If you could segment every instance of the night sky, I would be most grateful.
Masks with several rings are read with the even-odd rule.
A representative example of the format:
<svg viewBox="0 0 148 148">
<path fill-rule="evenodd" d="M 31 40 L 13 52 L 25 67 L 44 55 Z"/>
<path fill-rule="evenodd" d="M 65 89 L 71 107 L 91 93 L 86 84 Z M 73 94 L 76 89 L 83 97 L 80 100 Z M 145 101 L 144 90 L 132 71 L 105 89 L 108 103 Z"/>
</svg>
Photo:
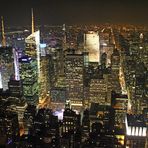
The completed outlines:
<svg viewBox="0 0 148 148">
<path fill-rule="evenodd" d="M 7 24 L 7 26 L 22 25 L 30 25 L 30 10 L 32 6 L 34 9 L 34 14 L 36 15 L 35 20 L 36 18 L 36 24 L 44 24 L 55 25 L 59 24 L 60 25 L 64 23 L 69 24 L 88 24 L 111 23 L 122 23 L 137 24 L 148 25 L 148 0 L 72 0 L 19 0 L 0 0 L 1 4 L 0 5 L 0 15 L 3 15 L 5 19 L 5 24 Z"/>
</svg>

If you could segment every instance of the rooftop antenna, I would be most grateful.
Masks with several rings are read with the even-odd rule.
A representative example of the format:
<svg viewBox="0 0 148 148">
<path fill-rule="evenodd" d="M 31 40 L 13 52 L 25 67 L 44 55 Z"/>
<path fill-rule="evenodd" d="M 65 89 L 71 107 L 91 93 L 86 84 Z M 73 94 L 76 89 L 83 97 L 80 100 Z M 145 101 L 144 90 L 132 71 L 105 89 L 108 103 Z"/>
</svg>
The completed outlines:
<svg viewBox="0 0 148 148">
<path fill-rule="evenodd" d="M 4 25 L 3 16 L 1 16 L 1 21 L 2 33 L 2 47 L 6 47 L 6 42 L 4 29 Z"/>
<path fill-rule="evenodd" d="M 34 24 L 34 17 L 33 8 L 31 9 L 32 21 L 32 33 L 36 32 L 35 31 L 35 30 L 34 27 L 35 29 Z"/>
</svg>

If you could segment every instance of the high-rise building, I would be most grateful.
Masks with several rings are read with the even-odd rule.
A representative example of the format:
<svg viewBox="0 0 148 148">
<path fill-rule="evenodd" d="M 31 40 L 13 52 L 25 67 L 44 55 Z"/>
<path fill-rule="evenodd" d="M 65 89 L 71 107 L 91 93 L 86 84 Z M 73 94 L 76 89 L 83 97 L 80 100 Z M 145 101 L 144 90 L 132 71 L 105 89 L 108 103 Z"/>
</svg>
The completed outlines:
<svg viewBox="0 0 148 148">
<path fill-rule="evenodd" d="M 118 50 L 116 48 L 115 50 L 114 48 L 113 53 L 111 56 L 111 71 L 112 69 L 111 74 L 109 78 L 109 81 L 111 85 L 111 88 L 112 90 L 118 92 L 116 93 L 121 93 L 121 87 L 119 79 L 119 75 L 120 65 L 120 54 Z"/>
<path fill-rule="evenodd" d="M 40 75 L 40 33 L 41 32 L 37 31 L 28 36 L 25 40 L 26 46 L 25 51 L 25 55 L 27 55 L 33 59 L 35 59 L 37 62 L 38 70 L 37 68 L 38 74 L 38 78 Z"/>
<path fill-rule="evenodd" d="M 100 63 L 100 46 L 99 35 L 98 33 L 93 31 L 90 31 L 84 35 L 84 47 L 88 53 L 89 51 L 89 62 L 96 62 Z"/>
<path fill-rule="evenodd" d="M 83 75 L 84 67 L 83 69 L 84 65 L 84 55 L 82 54 L 67 54 L 65 58 L 65 69 L 66 85 L 68 99 L 71 101 L 71 106 L 73 106 L 75 108 L 79 107 L 78 108 L 82 107 L 83 99 L 83 92 L 84 94 L 83 87 L 83 81 L 84 73 Z"/>
<path fill-rule="evenodd" d="M 90 84 L 89 95 L 90 103 L 98 103 L 102 105 L 105 105 L 107 100 L 107 82 L 106 80 L 102 78 L 103 79 L 99 78 L 94 78 L 96 79 L 91 79 Z"/>
<path fill-rule="evenodd" d="M 40 55 L 41 57 L 40 48 L 40 31 L 35 31 L 37 32 L 34 32 L 25 39 L 26 48 L 25 49 L 25 55 L 26 55 L 32 58 L 32 60 L 36 61 L 37 65 L 37 73 L 38 89 L 39 89 L 38 92 L 40 98 L 41 92 L 40 86 L 41 78 L 41 65 L 40 60 L 41 62 Z"/>
<path fill-rule="evenodd" d="M 10 79 L 9 83 L 8 81 L 9 90 L 11 94 L 11 96 L 16 97 L 21 97 L 23 92 L 22 89 L 22 84 L 20 80 Z"/>
<path fill-rule="evenodd" d="M 120 62 L 120 54 L 118 50 L 116 49 L 114 49 L 112 54 L 111 57 L 111 66 L 113 70 L 119 70 Z"/>
<path fill-rule="evenodd" d="M 8 83 L 10 79 L 10 77 L 14 76 L 15 73 L 14 64 L 13 48 L 11 47 L 1 47 L 0 50 L 0 89 L 1 87 L 4 91 L 8 89 Z"/>
<path fill-rule="evenodd" d="M 1 17 L 1 21 L 2 35 L 1 33 L 2 37 L 2 47 L 0 49 L 0 89 L 3 89 L 4 91 L 8 89 L 8 84 L 9 80 L 13 78 L 14 80 L 18 81 L 20 79 L 19 74 L 19 70 L 18 57 L 18 53 L 16 49 L 11 47 L 6 46 L 6 41 L 4 29 L 4 24 L 3 17 Z"/>
<path fill-rule="evenodd" d="M 76 114 L 76 112 L 68 108 L 64 111 L 63 116 L 63 128 L 62 126 L 63 130 L 63 133 L 74 132 L 77 127 L 79 124 L 80 120 L 79 115 Z"/>
<path fill-rule="evenodd" d="M 40 73 L 40 98 L 46 98 L 46 96 L 49 92 L 50 89 L 49 84 L 50 86 L 49 77 L 49 60 L 51 60 L 47 58 L 49 58 L 46 54 L 43 56 L 41 56 L 40 67 L 41 65 L 40 70 L 41 70 Z"/>
<path fill-rule="evenodd" d="M 115 113 L 115 126 L 122 128 L 123 128 L 123 126 L 125 122 L 125 118 L 127 110 L 128 103 L 128 99 L 127 95 L 118 94 L 114 92 L 113 91 L 111 97 L 112 101 L 111 99 L 111 104 L 114 109 Z"/>
<path fill-rule="evenodd" d="M 25 56 L 19 59 L 20 65 L 20 75 L 22 82 L 23 91 L 23 95 L 27 101 L 28 103 L 36 105 L 36 104 L 38 101 L 38 82 L 37 65 L 37 61 L 28 56 Z"/>
</svg>

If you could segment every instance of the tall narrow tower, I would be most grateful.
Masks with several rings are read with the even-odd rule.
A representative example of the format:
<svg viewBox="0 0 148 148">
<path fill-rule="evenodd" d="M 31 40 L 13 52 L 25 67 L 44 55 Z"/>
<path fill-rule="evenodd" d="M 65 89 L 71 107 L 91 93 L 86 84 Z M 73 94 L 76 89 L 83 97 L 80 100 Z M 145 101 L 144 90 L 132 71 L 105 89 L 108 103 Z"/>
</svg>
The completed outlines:
<svg viewBox="0 0 148 148">
<path fill-rule="evenodd" d="M 63 32 L 63 50 L 66 50 L 66 27 L 64 23 L 62 28 Z"/>
<path fill-rule="evenodd" d="M 1 16 L 1 21 L 2 33 L 2 47 L 6 47 L 6 42 L 4 29 L 4 25 L 3 16 Z"/>
<path fill-rule="evenodd" d="M 36 32 L 35 31 L 34 22 L 34 17 L 33 8 L 31 9 L 32 21 L 32 33 Z"/>
</svg>

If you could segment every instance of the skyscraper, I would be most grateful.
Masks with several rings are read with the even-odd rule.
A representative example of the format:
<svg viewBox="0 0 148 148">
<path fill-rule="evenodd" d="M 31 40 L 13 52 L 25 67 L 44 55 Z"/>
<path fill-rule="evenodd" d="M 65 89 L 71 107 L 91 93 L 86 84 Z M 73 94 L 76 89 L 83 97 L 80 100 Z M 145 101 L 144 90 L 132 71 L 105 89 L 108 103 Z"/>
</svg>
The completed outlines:
<svg viewBox="0 0 148 148">
<path fill-rule="evenodd" d="M 91 103 L 98 103 L 102 105 L 105 105 L 107 100 L 107 80 L 102 78 L 98 78 L 100 77 L 96 78 L 92 78 L 90 82 L 89 96 L 90 102 Z"/>
<path fill-rule="evenodd" d="M 36 105 L 38 101 L 38 82 L 37 65 L 37 61 L 28 56 L 25 56 L 19 59 L 20 65 L 20 76 L 22 81 L 23 89 L 23 95 L 27 101 L 28 103 Z"/>
<path fill-rule="evenodd" d="M 38 74 L 40 74 L 40 31 L 37 31 L 28 36 L 25 40 L 26 47 L 25 51 L 25 55 L 27 55 L 31 57 L 32 58 L 37 60 L 38 70 Z"/>
<path fill-rule="evenodd" d="M 98 33 L 93 31 L 90 31 L 84 35 L 84 47 L 88 53 L 89 51 L 89 62 L 96 62 L 100 63 L 100 44 L 99 37 Z"/>
<path fill-rule="evenodd" d="M 37 65 L 36 64 L 37 68 L 36 66 L 37 70 L 37 75 L 38 85 L 40 85 L 41 72 L 39 71 L 41 71 L 40 64 L 40 33 L 41 32 L 37 31 L 35 32 L 34 32 L 25 39 L 26 46 L 25 51 L 25 55 L 29 56 L 32 60 L 36 61 Z M 40 86 L 39 87 L 39 96 L 40 94 Z"/>
<path fill-rule="evenodd" d="M 1 23 L 2 35 L 2 46 L 5 47 L 6 46 L 6 42 L 4 29 L 4 24 L 3 17 L 1 17 Z"/>
<path fill-rule="evenodd" d="M 0 87 L 3 88 L 4 91 L 8 89 L 8 83 L 10 79 L 10 77 L 14 76 L 15 73 L 14 68 L 14 60 L 13 51 L 12 47 L 1 47 L 0 50 L 0 79 L 1 77 L 0 82 Z"/>
<path fill-rule="evenodd" d="M 18 55 L 18 53 L 16 49 L 12 47 L 7 47 L 6 42 L 4 27 L 4 21 L 2 16 L 1 18 L 1 26 L 2 34 L 1 32 L 2 38 L 2 47 L 0 49 L 0 89 L 1 87 L 4 91 L 8 89 L 8 83 L 10 79 L 11 79 L 18 81 L 20 80 L 19 73 Z"/>
<path fill-rule="evenodd" d="M 84 73 L 83 75 L 84 65 L 84 55 L 82 54 L 67 54 L 65 58 L 65 69 L 66 81 L 66 85 L 68 98 L 71 102 L 71 106 L 74 108 L 78 108 L 82 107 L 83 97 L 83 81 Z"/>
</svg>

